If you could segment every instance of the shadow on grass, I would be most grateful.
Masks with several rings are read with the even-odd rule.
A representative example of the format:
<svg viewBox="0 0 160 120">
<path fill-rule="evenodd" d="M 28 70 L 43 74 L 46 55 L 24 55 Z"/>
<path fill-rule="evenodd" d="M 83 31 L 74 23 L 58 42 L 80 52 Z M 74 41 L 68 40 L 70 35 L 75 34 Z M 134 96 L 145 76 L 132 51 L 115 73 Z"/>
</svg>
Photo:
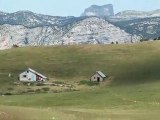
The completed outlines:
<svg viewBox="0 0 160 120">
<path fill-rule="evenodd" d="M 123 70 L 125 70 L 120 73 L 120 74 L 116 76 L 114 82 L 113 80 L 113 85 L 129 85 L 142 84 L 148 82 L 160 81 L 160 62 L 157 60 L 148 60 L 150 61 L 146 61 L 143 63 L 132 64 L 128 66 L 124 66 Z"/>
</svg>

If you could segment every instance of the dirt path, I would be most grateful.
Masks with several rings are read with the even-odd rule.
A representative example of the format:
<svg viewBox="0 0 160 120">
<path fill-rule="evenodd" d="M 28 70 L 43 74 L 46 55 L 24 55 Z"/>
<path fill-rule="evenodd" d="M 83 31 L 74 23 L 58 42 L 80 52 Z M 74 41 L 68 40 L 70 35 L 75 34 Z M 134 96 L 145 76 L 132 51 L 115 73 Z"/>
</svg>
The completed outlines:
<svg viewBox="0 0 160 120">
<path fill-rule="evenodd" d="M 0 110 L 0 120 L 9 120 L 9 115 L 5 112 L 1 112 Z"/>
</svg>

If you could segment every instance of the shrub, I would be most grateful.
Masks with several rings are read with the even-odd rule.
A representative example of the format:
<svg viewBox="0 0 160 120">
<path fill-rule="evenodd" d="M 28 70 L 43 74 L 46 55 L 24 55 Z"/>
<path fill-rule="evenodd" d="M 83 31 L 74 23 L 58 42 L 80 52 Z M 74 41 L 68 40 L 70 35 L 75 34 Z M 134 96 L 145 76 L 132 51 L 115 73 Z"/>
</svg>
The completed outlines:
<svg viewBox="0 0 160 120">
<path fill-rule="evenodd" d="M 6 92 L 8 93 L 4 93 L 4 95 L 12 95 L 12 93 Z"/>
<path fill-rule="evenodd" d="M 36 84 L 33 82 L 29 83 L 28 82 L 28 86 L 34 86 Z"/>
<path fill-rule="evenodd" d="M 34 83 L 32 82 L 23 82 L 23 85 L 28 86 L 34 86 Z"/>
<path fill-rule="evenodd" d="M 36 89 L 35 92 L 40 93 L 41 91 L 41 89 Z"/>
<path fill-rule="evenodd" d="M 31 90 L 27 90 L 27 92 L 36 92 L 34 90 L 30 89 Z"/>
<path fill-rule="evenodd" d="M 64 82 L 60 81 L 55 81 L 52 83 L 59 84 L 64 84 Z"/>
<path fill-rule="evenodd" d="M 60 93 L 61 91 L 56 90 L 52 90 L 53 93 Z"/>
<path fill-rule="evenodd" d="M 44 86 L 44 83 L 37 83 L 36 86 Z"/>
<path fill-rule="evenodd" d="M 14 88 L 8 88 L 9 91 L 14 90 Z"/>
<path fill-rule="evenodd" d="M 41 89 L 44 91 L 49 91 L 51 89 L 49 87 L 45 87 Z"/>
<path fill-rule="evenodd" d="M 64 92 L 71 92 L 73 90 L 71 89 L 65 89 Z"/>
<path fill-rule="evenodd" d="M 16 93 L 20 95 L 23 94 L 28 93 L 25 91 L 19 91 L 21 92 Z"/>
<path fill-rule="evenodd" d="M 92 86 L 99 85 L 99 82 L 87 81 L 88 80 L 83 80 L 81 81 L 80 81 L 79 85 L 85 85 Z"/>
<path fill-rule="evenodd" d="M 148 41 L 148 39 L 141 39 L 140 42 Z"/>
</svg>

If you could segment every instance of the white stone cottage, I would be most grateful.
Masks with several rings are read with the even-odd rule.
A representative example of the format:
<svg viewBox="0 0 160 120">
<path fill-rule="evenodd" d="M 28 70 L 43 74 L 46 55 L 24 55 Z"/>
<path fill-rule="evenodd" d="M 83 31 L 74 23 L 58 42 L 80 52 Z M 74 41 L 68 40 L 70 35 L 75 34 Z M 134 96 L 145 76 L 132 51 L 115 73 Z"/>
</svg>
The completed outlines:
<svg viewBox="0 0 160 120">
<path fill-rule="evenodd" d="M 47 77 L 41 74 L 30 68 L 27 69 L 27 70 L 20 74 L 19 75 L 19 80 L 22 82 L 43 82 L 47 80 Z"/>
<path fill-rule="evenodd" d="M 104 73 L 100 71 L 96 71 L 94 75 L 91 76 L 90 80 L 94 82 L 103 82 L 106 78 L 107 77 Z"/>
</svg>

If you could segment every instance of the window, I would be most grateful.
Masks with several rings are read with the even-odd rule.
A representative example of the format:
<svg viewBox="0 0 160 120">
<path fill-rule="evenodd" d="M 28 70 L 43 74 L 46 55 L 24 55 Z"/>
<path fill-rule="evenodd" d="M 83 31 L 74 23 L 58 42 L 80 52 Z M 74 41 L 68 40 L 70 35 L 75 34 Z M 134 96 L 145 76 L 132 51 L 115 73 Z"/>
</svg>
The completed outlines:
<svg viewBox="0 0 160 120">
<path fill-rule="evenodd" d="M 22 76 L 25 78 L 28 76 L 24 75 Z"/>
</svg>

